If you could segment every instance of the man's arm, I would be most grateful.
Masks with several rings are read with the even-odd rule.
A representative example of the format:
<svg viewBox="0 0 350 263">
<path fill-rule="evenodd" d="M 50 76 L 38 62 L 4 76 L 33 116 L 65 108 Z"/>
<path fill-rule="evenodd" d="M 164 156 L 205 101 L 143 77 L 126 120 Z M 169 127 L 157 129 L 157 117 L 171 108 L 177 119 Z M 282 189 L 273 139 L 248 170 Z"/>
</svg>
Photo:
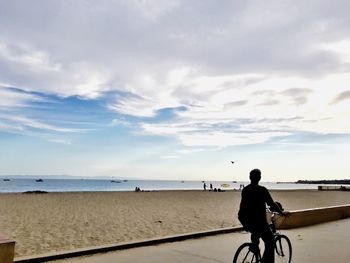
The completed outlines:
<svg viewBox="0 0 350 263">
<path fill-rule="evenodd" d="M 272 211 L 275 211 L 279 213 L 280 214 L 284 214 L 284 213 L 281 209 L 273 200 L 268 190 L 266 188 L 266 202 L 268 206 L 269 206 Z"/>
</svg>

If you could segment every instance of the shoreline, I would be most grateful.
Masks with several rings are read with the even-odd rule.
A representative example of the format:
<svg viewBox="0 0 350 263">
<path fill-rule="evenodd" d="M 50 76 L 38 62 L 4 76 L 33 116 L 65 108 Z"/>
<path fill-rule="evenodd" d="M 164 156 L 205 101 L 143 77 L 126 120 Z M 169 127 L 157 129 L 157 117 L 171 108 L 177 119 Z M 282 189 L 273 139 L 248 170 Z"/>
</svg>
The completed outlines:
<svg viewBox="0 0 350 263">
<path fill-rule="evenodd" d="M 0 196 L 3 195 L 18 195 L 20 194 L 33 195 L 58 194 L 82 193 L 132 193 L 136 192 L 135 190 L 105 191 L 53 191 L 31 190 L 33 191 L 13 192 L 0 192 Z M 215 193 L 236 192 L 241 192 L 241 190 L 237 189 L 230 189 L 218 191 L 208 190 L 204 191 L 203 189 L 158 189 L 154 190 L 142 190 L 136 193 L 158 192 L 211 192 Z M 270 193 L 271 192 L 295 192 L 302 191 L 309 192 L 307 191 L 314 192 L 318 192 L 321 190 L 315 189 L 268 189 Z"/>
<path fill-rule="evenodd" d="M 74 180 L 46 179 L 40 182 L 35 180 L 23 179 L 13 179 L 12 181 L 6 182 L 0 180 L 0 193 L 20 193 L 30 191 L 66 192 L 97 191 L 107 191 L 111 192 L 118 191 L 133 191 L 137 188 L 147 191 L 158 190 L 162 191 L 165 190 L 203 190 L 203 182 L 199 181 L 177 181 L 155 180 L 137 180 L 119 181 L 116 183 L 109 180 Z M 265 182 L 261 182 L 261 184 L 269 189 L 317 189 L 318 185 L 308 184 L 283 183 Z M 242 187 L 240 186 L 249 184 L 249 182 L 217 181 L 207 181 L 207 191 L 212 183 L 213 188 L 224 190 L 238 190 Z"/>
<path fill-rule="evenodd" d="M 236 216 L 239 207 L 241 190 L 227 190 L 223 192 L 218 192 L 198 190 L 157 190 L 146 192 L 119 191 L 113 192 L 51 192 L 44 194 L 0 193 L 0 233 L 16 241 L 16 257 L 96 246 L 136 240 L 161 237 L 235 226 L 240 225 Z M 295 210 L 346 204 L 350 203 L 350 192 L 332 191 L 326 192 L 310 189 L 306 190 L 270 190 L 271 194 L 275 201 L 280 201 L 286 210 Z"/>
</svg>

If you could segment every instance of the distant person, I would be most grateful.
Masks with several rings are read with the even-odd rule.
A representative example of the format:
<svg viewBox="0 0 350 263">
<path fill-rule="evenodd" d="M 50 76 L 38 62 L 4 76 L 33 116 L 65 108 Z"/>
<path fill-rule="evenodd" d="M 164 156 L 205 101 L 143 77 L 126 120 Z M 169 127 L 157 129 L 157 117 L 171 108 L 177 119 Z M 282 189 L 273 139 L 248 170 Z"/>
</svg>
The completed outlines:
<svg viewBox="0 0 350 263">
<path fill-rule="evenodd" d="M 210 191 L 214 190 L 213 189 L 213 186 L 211 182 L 210 184 Z"/>
<path fill-rule="evenodd" d="M 264 241 L 265 245 L 265 249 L 263 257 L 263 262 L 268 263 L 274 263 L 274 240 L 273 235 L 269 226 L 267 222 L 266 215 L 266 203 L 270 208 L 270 209 L 277 212 L 281 214 L 287 214 L 287 212 L 283 213 L 283 212 L 279 206 L 275 204 L 268 190 L 264 187 L 259 185 L 259 182 L 261 178 L 261 172 L 259 169 L 255 169 L 250 172 L 250 179 L 251 183 L 242 189 L 241 198 L 240 208 L 238 213 L 238 217 L 243 226 L 245 230 L 251 232 L 251 238 L 253 242 L 258 242 L 260 238 Z"/>
<path fill-rule="evenodd" d="M 206 183 L 204 181 L 203 186 L 204 191 L 206 191 Z"/>
</svg>

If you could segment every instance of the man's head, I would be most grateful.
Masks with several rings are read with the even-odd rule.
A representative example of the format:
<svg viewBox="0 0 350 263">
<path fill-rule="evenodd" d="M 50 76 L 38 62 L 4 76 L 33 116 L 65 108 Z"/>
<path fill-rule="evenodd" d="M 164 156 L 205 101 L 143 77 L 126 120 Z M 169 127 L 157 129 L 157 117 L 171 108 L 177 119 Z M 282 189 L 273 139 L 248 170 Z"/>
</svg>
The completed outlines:
<svg viewBox="0 0 350 263">
<path fill-rule="evenodd" d="M 261 171 L 258 169 L 254 169 L 250 172 L 250 176 L 249 177 L 251 181 L 251 183 L 256 184 L 258 184 L 261 178 Z"/>
</svg>

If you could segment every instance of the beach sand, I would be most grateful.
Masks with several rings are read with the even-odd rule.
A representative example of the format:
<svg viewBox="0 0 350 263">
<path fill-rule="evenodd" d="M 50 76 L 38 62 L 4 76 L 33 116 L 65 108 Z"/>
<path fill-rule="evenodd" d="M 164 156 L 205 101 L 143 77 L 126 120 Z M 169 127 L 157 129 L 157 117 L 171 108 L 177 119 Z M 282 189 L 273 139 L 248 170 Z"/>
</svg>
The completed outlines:
<svg viewBox="0 0 350 263">
<path fill-rule="evenodd" d="M 159 191 L 155 192 L 94 192 L 31 194 L 0 194 L 0 234 L 16 240 L 16 257 L 94 246 L 186 233 L 191 232 L 208 230 L 239 225 L 237 215 L 240 199 L 240 191 L 213 192 L 205 191 Z M 305 190 L 295 190 L 291 191 L 271 191 L 273 198 L 282 203 L 287 210 L 294 210 L 345 204 L 350 204 L 350 192 Z"/>
</svg>

